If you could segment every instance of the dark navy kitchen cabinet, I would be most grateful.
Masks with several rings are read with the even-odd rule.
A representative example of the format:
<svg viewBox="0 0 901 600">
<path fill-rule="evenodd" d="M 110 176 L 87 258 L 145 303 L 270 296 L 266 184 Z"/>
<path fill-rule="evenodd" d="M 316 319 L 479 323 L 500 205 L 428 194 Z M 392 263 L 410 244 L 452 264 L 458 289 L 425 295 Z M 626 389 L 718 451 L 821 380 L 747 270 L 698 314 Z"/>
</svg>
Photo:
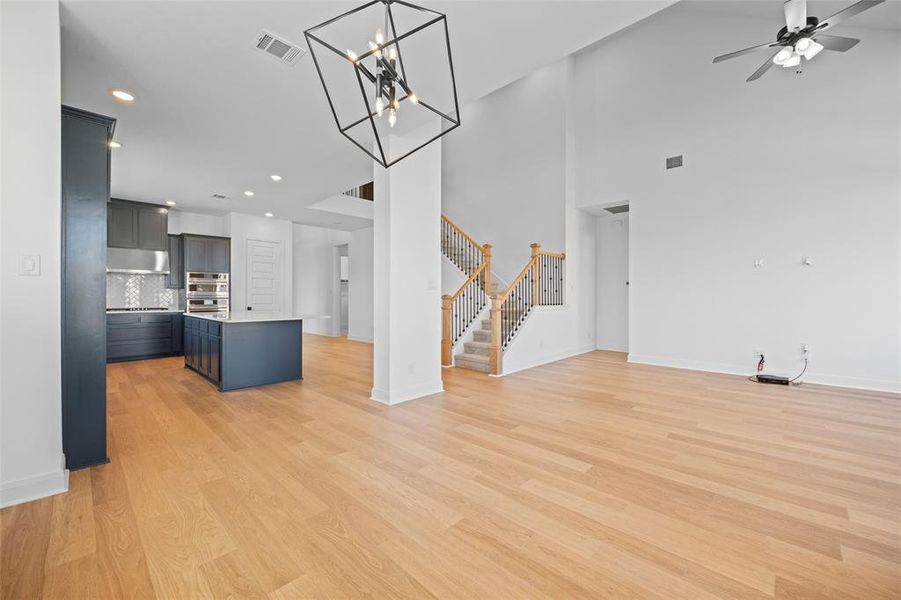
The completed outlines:
<svg viewBox="0 0 901 600">
<path fill-rule="evenodd" d="M 73 470 L 107 462 L 106 355 L 106 278 L 107 210 L 109 198 L 110 170 L 109 142 L 112 138 L 116 120 L 63 105 L 61 112 L 61 206 L 62 210 L 61 355 L 62 436 L 66 467 Z"/>
<path fill-rule="evenodd" d="M 180 235 L 168 235 L 168 247 L 170 271 L 167 277 L 166 287 L 170 289 L 181 289 L 185 287 L 184 275 L 183 244 L 183 237 Z"/>
<path fill-rule="evenodd" d="M 185 234 L 183 243 L 184 253 L 184 272 L 215 273 L 228 273 L 230 269 L 230 239 L 221 237 L 195 235 Z"/>
<path fill-rule="evenodd" d="M 184 315 L 185 365 L 219 386 L 220 381 L 221 341 L 221 323 Z"/>
<path fill-rule="evenodd" d="M 113 199 L 109 201 L 107 224 L 107 243 L 109 247 L 127 248 L 134 248 L 146 250 L 168 250 L 168 209 L 161 206 L 118 199 Z"/>
<path fill-rule="evenodd" d="M 107 335 L 107 362 L 115 362 L 178 355 L 182 353 L 183 340 L 182 333 L 182 313 L 124 313 L 107 313 L 106 331 Z"/>
</svg>

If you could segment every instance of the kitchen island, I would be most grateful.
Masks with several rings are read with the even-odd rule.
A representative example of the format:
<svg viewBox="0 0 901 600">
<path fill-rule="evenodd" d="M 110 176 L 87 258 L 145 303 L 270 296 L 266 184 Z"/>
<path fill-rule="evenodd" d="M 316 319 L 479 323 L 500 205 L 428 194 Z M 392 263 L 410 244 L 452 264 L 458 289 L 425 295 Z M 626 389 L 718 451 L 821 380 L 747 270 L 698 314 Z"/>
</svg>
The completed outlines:
<svg viewBox="0 0 901 600">
<path fill-rule="evenodd" d="M 218 386 L 221 391 L 225 391 L 294 380 L 302 379 L 302 329 L 303 315 L 255 315 L 248 313 L 223 315 L 196 313 L 184 315 L 184 339 L 185 367 L 193 370 Z"/>
</svg>

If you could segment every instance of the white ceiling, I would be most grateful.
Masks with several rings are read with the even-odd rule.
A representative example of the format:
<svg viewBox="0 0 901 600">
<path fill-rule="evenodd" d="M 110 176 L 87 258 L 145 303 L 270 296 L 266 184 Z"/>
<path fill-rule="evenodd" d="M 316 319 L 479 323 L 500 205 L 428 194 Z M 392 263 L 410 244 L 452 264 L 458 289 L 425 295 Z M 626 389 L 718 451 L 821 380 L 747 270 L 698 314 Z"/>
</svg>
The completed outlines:
<svg viewBox="0 0 901 600">
<path fill-rule="evenodd" d="M 345 2 L 171 1 L 131 1 L 125 2 L 62 0 L 62 29 L 63 103 L 118 118 L 116 137 L 124 146 L 113 153 L 112 190 L 113 196 L 151 202 L 175 201 L 179 209 L 218 214 L 234 211 L 255 214 L 270 212 L 283 219 L 350 230 L 369 225 L 371 221 L 307 207 L 371 179 L 372 162 L 338 133 L 309 55 L 291 68 L 254 49 L 257 33 L 265 28 L 304 47 L 302 31 L 358 4 Z M 465 104 L 672 4 L 672 0 L 433 2 L 422 0 L 427 6 L 447 14 L 460 100 Z M 117 87 L 128 89 L 138 97 L 133 106 L 116 103 L 107 92 Z M 212 193 L 225 193 L 229 200 L 212 200 Z M 276 184 L 268 176 L 276 172 L 284 177 Z M 247 188 L 256 192 L 252 199 L 242 195 Z"/>
</svg>

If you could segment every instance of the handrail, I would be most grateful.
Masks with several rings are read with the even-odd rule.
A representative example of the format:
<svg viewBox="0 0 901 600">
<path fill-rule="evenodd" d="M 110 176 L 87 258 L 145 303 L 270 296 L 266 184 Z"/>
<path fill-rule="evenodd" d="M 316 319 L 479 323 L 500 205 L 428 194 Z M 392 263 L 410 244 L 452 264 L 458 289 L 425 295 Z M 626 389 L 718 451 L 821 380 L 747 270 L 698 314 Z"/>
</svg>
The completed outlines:
<svg viewBox="0 0 901 600">
<path fill-rule="evenodd" d="M 499 300 L 502 304 L 511 293 L 519 282 L 521 281 L 534 266 L 537 260 L 537 256 L 533 256 L 517 276 L 513 280 L 505 291 L 492 297 Z"/>
<path fill-rule="evenodd" d="M 453 295 L 443 295 L 442 298 L 447 298 L 452 301 L 457 299 L 463 292 L 468 285 L 475 280 L 476 280 L 479 274 L 488 267 L 489 263 L 484 261 L 468 278 Z"/>
<path fill-rule="evenodd" d="M 483 248 L 483 245 L 474 240 L 472 237 L 467 234 L 455 223 L 445 215 L 441 213 L 441 219 L 447 223 L 454 229 L 463 237 L 467 240 L 473 245 L 479 248 Z"/>
<path fill-rule="evenodd" d="M 543 251 L 537 242 L 530 245 L 532 253 L 531 258 L 505 291 L 492 296 L 491 315 L 491 338 L 489 350 L 490 373 L 497 375 L 502 373 L 503 352 L 534 307 L 541 305 L 563 305 L 565 282 L 565 271 L 563 264 L 566 254 Z"/>
<path fill-rule="evenodd" d="M 448 366 L 452 364 L 453 346 L 490 301 L 489 294 L 491 290 L 491 245 L 478 243 L 449 218 L 441 214 L 442 228 L 441 240 L 442 252 L 466 274 L 467 278 L 453 295 L 442 295 L 442 341 L 441 345 L 442 365 Z"/>
</svg>

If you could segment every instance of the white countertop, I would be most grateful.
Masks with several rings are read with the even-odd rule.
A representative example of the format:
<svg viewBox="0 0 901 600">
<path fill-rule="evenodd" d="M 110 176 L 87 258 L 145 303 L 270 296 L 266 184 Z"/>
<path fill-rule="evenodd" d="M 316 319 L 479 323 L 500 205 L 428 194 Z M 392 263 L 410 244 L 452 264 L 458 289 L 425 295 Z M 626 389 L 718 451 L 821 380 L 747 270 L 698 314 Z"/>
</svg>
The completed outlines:
<svg viewBox="0 0 901 600">
<path fill-rule="evenodd" d="M 162 313 L 169 314 L 180 314 L 185 312 L 184 310 L 176 309 L 141 310 L 139 311 L 121 310 L 107 309 L 105 314 L 158 314 Z"/>
<path fill-rule="evenodd" d="M 325 319 L 331 319 L 330 315 L 303 314 L 299 313 L 279 314 L 255 314 L 252 312 L 242 312 L 240 313 L 230 313 L 226 316 L 220 315 L 213 313 L 194 313 L 186 314 L 187 317 L 192 317 L 225 323 L 250 323 L 259 322 L 282 321 Z"/>
</svg>

